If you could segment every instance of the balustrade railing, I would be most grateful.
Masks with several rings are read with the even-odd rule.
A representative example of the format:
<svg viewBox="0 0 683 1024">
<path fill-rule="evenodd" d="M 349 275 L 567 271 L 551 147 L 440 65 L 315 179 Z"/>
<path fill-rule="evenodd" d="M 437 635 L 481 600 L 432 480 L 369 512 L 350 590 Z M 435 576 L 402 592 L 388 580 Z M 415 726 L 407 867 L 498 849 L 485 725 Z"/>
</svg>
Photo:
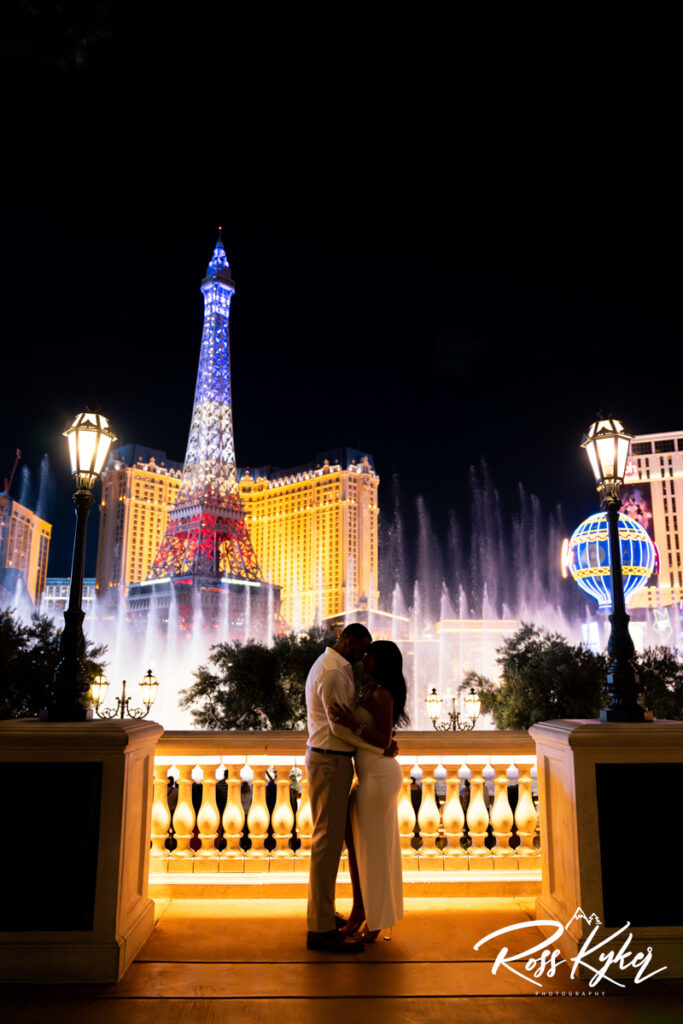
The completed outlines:
<svg viewBox="0 0 683 1024">
<path fill-rule="evenodd" d="M 164 733 L 156 749 L 150 873 L 219 874 L 223 873 L 308 872 L 312 827 L 305 768 L 306 734 L 301 732 L 193 732 Z M 398 733 L 403 783 L 397 814 L 405 871 L 537 871 L 541 868 L 535 788 L 536 762 L 534 742 L 526 732 L 474 732 L 458 733 Z"/>
</svg>

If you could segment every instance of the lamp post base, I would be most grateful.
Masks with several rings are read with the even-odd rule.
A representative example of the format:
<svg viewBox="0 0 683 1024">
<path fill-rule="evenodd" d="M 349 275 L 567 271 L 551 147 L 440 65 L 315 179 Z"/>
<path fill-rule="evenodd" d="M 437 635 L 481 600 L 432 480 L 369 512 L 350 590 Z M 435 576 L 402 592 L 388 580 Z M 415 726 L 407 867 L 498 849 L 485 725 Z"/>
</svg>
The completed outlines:
<svg viewBox="0 0 683 1024">
<path fill-rule="evenodd" d="M 618 722 L 637 723 L 646 721 L 645 713 L 643 708 L 636 704 L 631 706 L 619 707 L 612 707 L 600 710 L 600 722 Z"/>
<path fill-rule="evenodd" d="M 40 721 L 61 722 L 68 722 L 91 721 L 94 717 L 93 709 L 76 702 L 77 703 L 51 704 L 39 714 Z"/>
<path fill-rule="evenodd" d="M 639 680 L 631 660 L 632 652 L 628 650 L 621 652 L 622 656 L 615 658 L 608 669 L 607 678 L 607 689 L 610 699 L 610 705 L 600 711 L 600 722 L 625 722 L 640 723 L 648 720 L 644 709 L 638 702 Z M 616 617 L 611 616 L 611 621 Z"/>
</svg>

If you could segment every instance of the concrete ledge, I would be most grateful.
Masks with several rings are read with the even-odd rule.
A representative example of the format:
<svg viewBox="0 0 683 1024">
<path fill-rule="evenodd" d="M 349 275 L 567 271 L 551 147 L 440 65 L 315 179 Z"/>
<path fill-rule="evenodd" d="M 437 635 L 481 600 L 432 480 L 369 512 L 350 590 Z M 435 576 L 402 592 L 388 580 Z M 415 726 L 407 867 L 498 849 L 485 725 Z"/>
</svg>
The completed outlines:
<svg viewBox="0 0 683 1024">
<path fill-rule="evenodd" d="M 155 920 L 155 906 L 152 898 L 147 896 L 140 900 L 139 911 L 136 917 L 128 920 L 126 930 L 120 935 L 120 955 L 117 967 L 117 973 L 112 980 L 119 980 L 124 974 L 137 955 L 151 933 L 153 929 Z"/>
<path fill-rule="evenodd" d="M 125 934 L 117 938 L 94 941 L 90 938 L 69 937 L 62 933 L 56 933 L 53 939 L 40 935 L 33 941 L 30 933 L 25 933 L 23 939 L 2 947 L 2 969 L 0 975 L 3 982 L 24 983 L 56 983 L 60 984 L 117 982 L 122 977 L 139 952 L 153 929 L 155 909 L 153 899 L 146 899 L 139 915 Z"/>
<path fill-rule="evenodd" d="M 118 969 L 122 950 L 121 943 L 115 940 L 86 941 L 55 939 L 55 941 L 42 941 L 40 945 L 29 942 L 16 943 L 2 948 L 2 983 L 51 983 L 116 982 L 120 976 Z"/>
</svg>

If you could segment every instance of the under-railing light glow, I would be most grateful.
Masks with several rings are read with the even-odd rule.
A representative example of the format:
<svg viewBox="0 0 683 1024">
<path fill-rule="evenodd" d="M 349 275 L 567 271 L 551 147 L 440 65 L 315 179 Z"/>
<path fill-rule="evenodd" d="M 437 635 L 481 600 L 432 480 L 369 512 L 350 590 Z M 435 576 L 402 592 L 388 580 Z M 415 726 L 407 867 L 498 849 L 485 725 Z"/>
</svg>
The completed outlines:
<svg viewBox="0 0 683 1024">
<path fill-rule="evenodd" d="M 257 733 L 165 733 L 157 745 L 152 823 L 151 882 L 159 891 L 198 874 L 211 895 L 211 886 L 260 879 L 275 884 L 286 871 L 288 880 L 306 883 L 313 827 L 305 768 L 306 736 L 299 732 L 267 732 Z M 540 878 L 535 745 L 526 732 L 398 733 L 403 784 L 397 810 L 404 877 L 456 881 L 492 872 L 491 877 L 533 886 Z M 201 788 L 199 809 L 195 811 L 198 784 Z"/>
</svg>

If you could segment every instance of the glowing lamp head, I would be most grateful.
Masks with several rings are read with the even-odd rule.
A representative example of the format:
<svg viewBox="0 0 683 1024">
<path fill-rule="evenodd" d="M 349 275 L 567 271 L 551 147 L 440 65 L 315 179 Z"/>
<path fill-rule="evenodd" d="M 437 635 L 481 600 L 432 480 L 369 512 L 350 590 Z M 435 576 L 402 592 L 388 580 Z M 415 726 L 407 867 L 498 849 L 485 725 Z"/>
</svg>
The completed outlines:
<svg viewBox="0 0 683 1024">
<path fill-rule="evenodd" d="M 90 692 L 91 698 L 94 705 L 97 708 L 101 707 L 105 700 L 107 690 L 109 684 L 106 678 L 103 674 L 99 674 L 92 682 Z"/>
<path fill-rule="evenodd" d="M 71 425 L 63 434 L 68 439 L 71 467 L 71 471 L 80 490 L 91 490 L 99 478 L 106 462 L 112 444 L 117 438 L 109 426 L 108 420 L 99 413 L 97 405 L 89 405 L 86 412 L 79 414 Z"/>
<path fill-rule="evenodd" d="M 159 684 L 157 680 L 150 669 L 145 675 L 140 683 L 140 687 L 142 695 L 142 699 L 148 711 L 156 700 Z"/>
<path fill-rule="evenodd" d="M 426 707 L 428 716 L 432 722 L 438 721 L 441 715 L 442 699 L 435 688 L 433 688 L 425 700 Z"/>
<path fill-rule="evenodd" d="M 478 718 L 480 713 L 481 703 L 480 699 L 473 686 L 463 700 L 467 716 L 475 723 Z"/>
<path fill-rule="evenodd" d="M 599 491 L 607 493 L 618 491 L 623 481 L 626 468 L 629 444 L 633 436 L 624 429 L 623 424 L 608 412 L 600 411 L 596 420 L 589 428 L 581 443 L 588 455 Z"/>
</svg>

